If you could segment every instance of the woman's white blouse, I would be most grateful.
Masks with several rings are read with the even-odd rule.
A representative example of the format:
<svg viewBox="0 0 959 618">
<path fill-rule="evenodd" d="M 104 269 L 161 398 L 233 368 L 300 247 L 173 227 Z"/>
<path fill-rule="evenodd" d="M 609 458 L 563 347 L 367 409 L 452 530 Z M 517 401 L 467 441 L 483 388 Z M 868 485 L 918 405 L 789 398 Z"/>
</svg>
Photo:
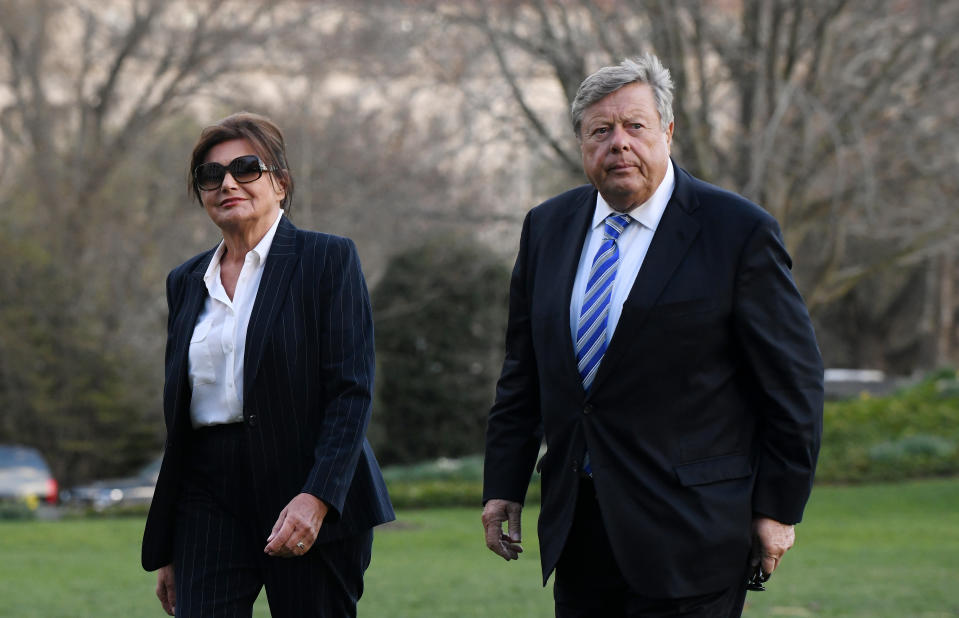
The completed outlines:
<svg viewBox="0 0 959 618">
<path fill-rule="evenodd" d="M 276 220 L 261 240 L 245 257 L 232 301 L 223 287 L 220 276 L 220 263 L 226 248 L 222 241 L 216 250 L 204 276 L 208 294 L 192 335 L 189 351 L 189 377 L 192 393 L 190 412 L 194 427 L 243 421 L 243 380 L 245 345 L 249 321 L 265 265 L 283 210 L 280 210 Z"/>
</svg>

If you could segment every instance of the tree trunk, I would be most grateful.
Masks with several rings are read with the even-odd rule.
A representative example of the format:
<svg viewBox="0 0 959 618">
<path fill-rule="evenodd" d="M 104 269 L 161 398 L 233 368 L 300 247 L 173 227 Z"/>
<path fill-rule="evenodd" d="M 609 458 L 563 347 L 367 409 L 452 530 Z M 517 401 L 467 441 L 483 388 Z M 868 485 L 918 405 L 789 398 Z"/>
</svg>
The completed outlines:
<svg viewBox="0 0 959 618">
<path fill-rule="evenodd" d="M 953 348 L 953 343 L 955 331 L 955 306 L 954 291 L 955 271 L 954 267 L 955 261 L 954 250 L 948 249 L 939 258 L 939 319 L 936 331 L 936 364 L 940 366 L 949 364 L 954 361 Z"/>
</svg>

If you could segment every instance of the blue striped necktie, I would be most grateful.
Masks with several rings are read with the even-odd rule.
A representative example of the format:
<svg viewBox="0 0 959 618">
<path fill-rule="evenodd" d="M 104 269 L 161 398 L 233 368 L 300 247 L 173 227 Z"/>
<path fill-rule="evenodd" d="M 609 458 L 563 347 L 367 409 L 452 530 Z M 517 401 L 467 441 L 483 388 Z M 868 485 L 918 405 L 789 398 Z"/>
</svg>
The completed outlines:
<svg viewBox="0 0 959 618">
<path fill-rule="evenodd" d="M 604 238 L 593 260 L 578 323 L 575 346 L 578 369 L 581 376 L 584 390 L 588 392 L 607 347 L 607 327 L 612 289 L 619 261 L 619 253 L 616 241 L 632 219 L 626 214 L 609 215 L 604 221 Z"/>
</svg>

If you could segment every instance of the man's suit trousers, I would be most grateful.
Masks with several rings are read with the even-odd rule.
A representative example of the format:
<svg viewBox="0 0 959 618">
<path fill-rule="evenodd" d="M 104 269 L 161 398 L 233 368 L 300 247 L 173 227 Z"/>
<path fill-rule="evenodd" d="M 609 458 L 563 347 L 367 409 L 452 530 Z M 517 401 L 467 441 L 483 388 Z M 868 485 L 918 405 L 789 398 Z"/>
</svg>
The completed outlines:
<svg viewBox="0 0 959 618">
<path fill-rule="evenodd" d="M 745 599 L 746 568 L 744 564 L 742 585 L 697 596 L 674 599 L 646 597 L 631 590 L 617 564 L 596 498 L 592 480 L 582 479 L 580 485 L 573 525 L 555 572 L 554 593 L 557 618 L 591 618 L 597 616 L 608 618 L 734 618 L 741 616 Z"/>
</svg>

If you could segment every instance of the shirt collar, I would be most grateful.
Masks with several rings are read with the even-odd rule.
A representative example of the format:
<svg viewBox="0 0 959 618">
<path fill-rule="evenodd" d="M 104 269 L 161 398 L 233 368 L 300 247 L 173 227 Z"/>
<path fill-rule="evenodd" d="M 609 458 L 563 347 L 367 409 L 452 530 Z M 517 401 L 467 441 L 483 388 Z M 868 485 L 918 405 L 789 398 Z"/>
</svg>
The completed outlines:
<svg viewBox="0 0 959 618">
<path fill-rule="evenodd" d="M 280 209 L 276 218 L 271 227 L 260 241 L 250 252 L 255 267 L 259 267 L 264 261 L 269 253 L 274 237 L 280 221 L 284 213 L 284 209 Z M 208 288 L 218 277 L 220 262 L 226 250 L 225 242 L 221 240 L 207 268 L 203 278 Z"/>
<path fill-rule="evenodd" d="M 675 187 L 675 179 L 672 161 L 668 159 L 667 169 L 663 179 L 659 186 L 650 198 L 642 204 L 626 214 L 633 220 L 654 231 L 656 230 Z M 608 216 L 614 214 L 622 214 L 610 207 L 601 194 L 598 194 L 592 225 L 593 229 L 599 228 Z"/>
<path fill-rule="evenodd" d="M 277 216 L 271 227 L 261 240 L 251 251 L 255 256 L 255 265 L 258 266 L 265 261 L 270 249 L 280 221 L 284 213 L 284 209 L 280 209 Z"/>
</svg>

